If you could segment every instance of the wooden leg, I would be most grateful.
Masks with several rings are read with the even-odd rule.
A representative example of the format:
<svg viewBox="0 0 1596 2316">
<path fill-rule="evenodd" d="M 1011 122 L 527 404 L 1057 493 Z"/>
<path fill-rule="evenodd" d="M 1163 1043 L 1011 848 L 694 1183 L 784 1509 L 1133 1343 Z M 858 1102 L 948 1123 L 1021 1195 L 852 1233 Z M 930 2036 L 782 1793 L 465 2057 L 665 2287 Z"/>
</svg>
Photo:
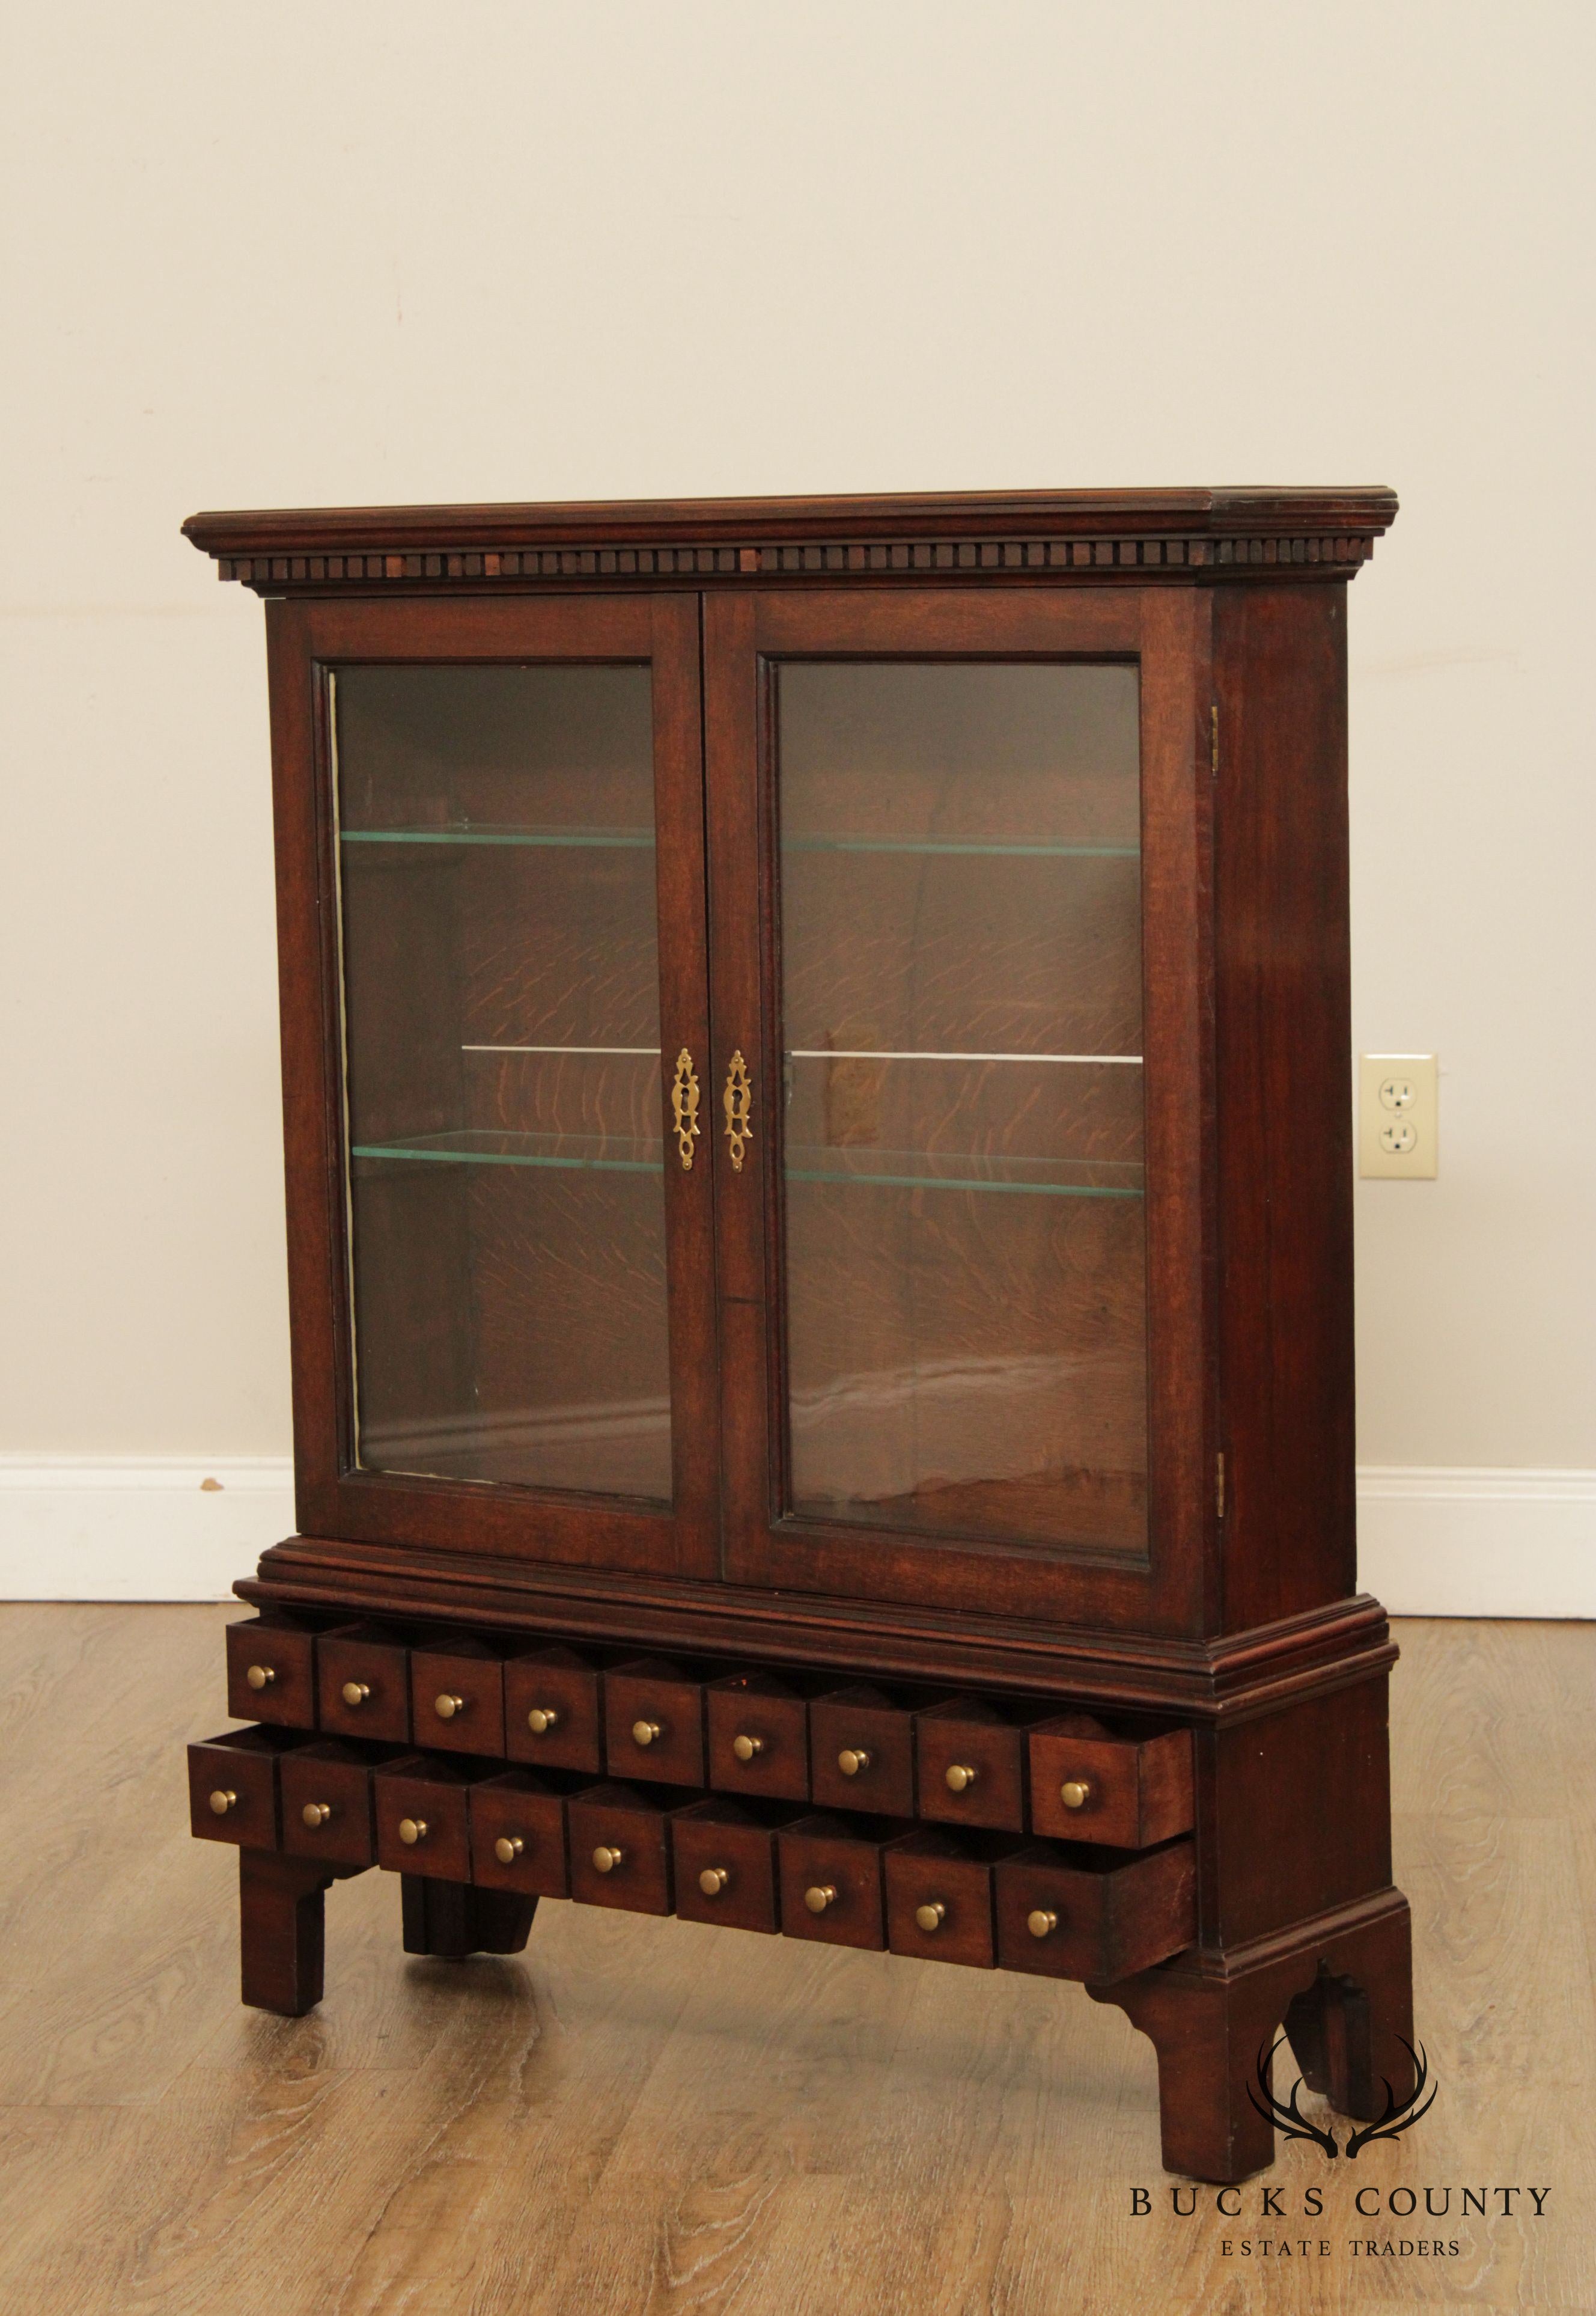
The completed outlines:
<svg viewBox="0 0 1596 2316">
<path fill-rule="evenodd" d="M 299 2017 L 319 2003 L 323 1992 L 324 1941 L 324 1897 L 332 1876 L 315 1864 L 269 1852 L 240 1848 L 239 1874 L 243 2002 L 286 2017 Z"/>
<path fill-rule="evenodd" d="M 1154 2043 L 1158 2057 L 1163 2157 L 1166 2169 L 1216 2183 L 1232 2184 L 1267 2166 L 1274 2157 L 1274 2124 L 1266 2107 L 1272 2076 L 1266 2054 L 1283 2022 L 1306 2088 L 1322 2093 L 1336 2111 L 1364 2119 L 1385 2112 L 1388 2084 L 1396 2100 L 1405 2099 L 1413 2085 L 1410 1932 L 1406 1905 L 1398 1902 L 1361 1924 L 1328 1933 L 1282 1955 L 1275 1948 L 1250 1964 L 1246 1950 L 1212 1973 L 1176 1963 L 1088 1991 L 1096 2000 L 1117 2004 Z"/>
<path fill-rule="evenodd" d="M 478 1888 L 470 1884 L 412 1875 L 401 1875 L 403 1948 L 409 1954 L 461 1960 L 475 1953 L 514 1954 L 525 1948 L 536 1907 L 537 1898 Z"/>
</svg>

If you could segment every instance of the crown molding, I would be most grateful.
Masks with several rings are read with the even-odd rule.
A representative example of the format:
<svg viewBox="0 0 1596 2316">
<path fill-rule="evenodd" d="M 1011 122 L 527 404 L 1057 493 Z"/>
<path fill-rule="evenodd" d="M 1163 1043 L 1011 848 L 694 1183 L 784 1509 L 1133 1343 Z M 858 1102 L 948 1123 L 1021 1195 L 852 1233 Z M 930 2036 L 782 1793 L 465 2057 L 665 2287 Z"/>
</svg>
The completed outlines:
<svg viewBox="0 0 1596 2316">
<path fill-rule="evenodd" d="M 935 583 L 1160 580 L 1201 583 L 1240 578 L 1346 579 L 1355 575 L 1396 513 L 1395 493 L 1376 486 L 1343 489 L 1199 489 L 237 512 L 196 513 L 182 525 L 185 537 L 217 561 L 218 577 L 267 593 L 404 588 L 428 591 L 581 584 L 851 583 L 911 577 Z"/>
</svg>

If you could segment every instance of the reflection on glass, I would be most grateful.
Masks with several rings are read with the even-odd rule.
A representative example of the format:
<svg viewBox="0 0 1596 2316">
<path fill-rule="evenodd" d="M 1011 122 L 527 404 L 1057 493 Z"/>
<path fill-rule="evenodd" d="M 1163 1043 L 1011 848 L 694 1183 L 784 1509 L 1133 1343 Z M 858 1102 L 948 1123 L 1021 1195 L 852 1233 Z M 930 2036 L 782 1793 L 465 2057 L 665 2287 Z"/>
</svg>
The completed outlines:
<svg viewBox="0 0 1596 2316">
<path fill-rule="evenodd" d="M 905 1530 L 1131 1553 L 1145 1549 L 1147 1455 L 1138 679 L 1128 665 L 896 663 L 785 664 L 776 691 L 785 1070 L 785 1175 L 790 1501 L 795 1513 Z"/>
<path fill-rule="evenodd" d="M 670 1456 L 650 677 L 642 667 L 345 667 L 334 676 L 358 1443 L 362 1467 L 669 1501 Z"/>
</svg>

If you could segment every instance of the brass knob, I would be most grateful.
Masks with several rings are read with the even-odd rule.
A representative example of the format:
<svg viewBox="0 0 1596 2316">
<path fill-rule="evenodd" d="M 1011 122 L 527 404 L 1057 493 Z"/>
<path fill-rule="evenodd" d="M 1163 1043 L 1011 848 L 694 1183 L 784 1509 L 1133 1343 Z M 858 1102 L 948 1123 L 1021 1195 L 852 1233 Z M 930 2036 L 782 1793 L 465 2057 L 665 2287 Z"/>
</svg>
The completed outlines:
<svg viewBox="0 0 1596 2316">
<path fill-rule="evenodd" d="M 276 1678 L 275 1669 L 270 1666 L 254 1664 L 247 1668 L 245 1677 L 248 1686 L 253 1690 L 258 1692 L 266 1688 Z"/>
<path fill-rule="evenodd" d="M 501 1836 L 496 1839 L 493 1846 L 495 1858 L 502 1865 L 509 1866 L 524 1849 L 524 1839 L 518 1836 Z"/>
<path fill-rule="evenodd" d="M 306 1827 L 315 1830 L 328 1821 L 333 1813 L 332 1805 L 325 1803 L 310 1802 L 304 1805 L 301 1813 L 302 1822 Z"/>
<path fill-rule="evenodd" d="M 412 1847 L 425 1839 L 428 1831 L 427 1822 L 423 1819 L 407 1817 L 400 1821 L 398 1828 L 399 1839 L 408 1847 Z"/>
<path fill-rule="evenodd" d="M 766 1741 L 758 1736 L 740 1733 L 732 1740 L 732 1750 L 739 1762 L 748 1763 L 766 1750 Z"/>
<path fill-rule="evenodd" d="M 728 1868 L 713 1866 L 703 1869 L 698 1877 L 698 1886 L 705 1896 L 711 1898 L 717 1896 L 727 1885 L 731 1877 Z"/>
<path fill-rule="evenodd" d="M 647 1748 L 659 1740 L 662 1733 L 661 1725 L 654 1721 L 640 1719 L 632 1725 L 631 1733 L 634 1741 L 641 1748 Z"/>
<path fill-rule="evenodd" d="M 952 1764 L 944 1770 L 944 1781 L 949 1789 L 956 1794 L 963 1793 L 977 1782 L 979 1771 L 975 1766 L 963 1764 Z"/>
<path fill-rule="evenodd" d="M 838 1754 L 838 1766 L 843 1775 L 851 1777 L 859 1774 L 869 1767 L 872 1757 L 868 1750 L 862 1749 L 844 1749 Z"/>
<path fill-rule="evenodd" d="M 945 1904 L 939 1901 L 929 1901 L 916 1908 L 915 1921 L 921 1931 L 928 1935 L 935 1932 L 944 1920 L 946 1911 Z"/>
<path fill-rule="evenodd" d="M 1033 1937 L 1041 1939 L 1049 1936 L 1058 1928 L 1058 1916 L 1055 1911 L 1046 1909 L 1036 1909 L 1027 1915 L 1027 1929 Z"/>
<path fill-rule="evenodd" d="M 235 1791 L 223 1789 L 212 1791 L 208 1797 L 208 1806 L 213 1813 L 222 1816 L 236 1804 L 237 1796 Z"/>
<path fill-rule="evenodd" d="M 342 1701 L 349 1708 L 357 1708 L 368 1699 L 371 1692 L 368 1684 L 350 1679 L 342 1684 L 341 1694 Z"/>
<path fill-rule="evenodd" d="M 816 1915 L 820 1915 L 837 1902 L 838 1893 L 835 1886 L 828 1884 L 809 1887 L 804 1893 L 804 1902 L 808 1911 Z"/>
<path fill-rule="evenodd" d="M 1083 1780 L 1071 1780 L 1064 1783 L 1060 1788 L 1060 1797 L 1065 1807 L 1073 1810 L 1078 1810 L 1086 1804 L 1090 1796 L 1091 1788 L 1088 1783 Z"/>
<path fill-rule="evenodd" d="M 561 1718 L 560 1711 L 553 1706 L 535 1706 L 529 1710 L 527 1716 L 528 1725 L 532 1733 L 542 1736 L 556 1727 Z"/>
<path fill-rule="evenodd" d="M 463 1697 L 450 1693 L 441 1693 L 434 1698 L 434 1710 L 437 1716 L 448 1722 L 466 1710 L 467 1702 Z"/>
<path fill-rule="evenodd" d="M 608 1874 L 616 1868 L 623 1861 L 623 1853 L 620 1848 L 612 1845 L 601 1845 L 594 1849 L 591 1861 L 595 1870 L 601 1874 Z"/>
</svg>

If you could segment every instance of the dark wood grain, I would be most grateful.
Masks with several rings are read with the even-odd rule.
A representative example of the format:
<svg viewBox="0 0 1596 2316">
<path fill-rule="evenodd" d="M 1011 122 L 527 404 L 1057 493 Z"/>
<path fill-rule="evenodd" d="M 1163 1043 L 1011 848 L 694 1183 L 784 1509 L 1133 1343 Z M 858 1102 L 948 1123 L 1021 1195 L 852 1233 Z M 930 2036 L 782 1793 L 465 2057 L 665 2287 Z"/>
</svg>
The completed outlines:
<svg viewBox="0 0 1596 2316">
<path fill-rule="evenodd" d="M 401 1634 L 379 1623 L 356 1621 L 328 1636 L 317 1654 L 317 1724 L 326 1733 L 360 1739 L 403 1742 L 409 1739 L 412 1725 L 408 1650 Z"/>
<path fill-rule="evenodd" d="M 291 2018 L 302 2016 L 322 2000 L 324 1965 L 324 1893 L 332 1876 L 314 1864 L 245 1848 L 239 1854 L 242 2000 L 245 2005 Z"/>
<path fill-rule="evenodd" d="M 412 1651 L 410 1660 L 412 1726 L 426 1746 L 472 1754 L 498 1755 L 505 1751 L 505 1703 L 502 1652 L 476 1636 L 465 1635 L 439 1639 Z"/>
<path fill-rule="evenodd" d="M 884 1863 L 889 1946 L 895 1954 L 990 1970 L 997 1963 L 993 1908 L 994 1847 L 933 1827 L 910 1835 L 889 1847 Z M 933 1910 L 939 1917 L 929 1926 L 917 1918 L 922 1909 Z"/>
<path fill-rule="evenodd" d="M 776 1799 L 806 1801 L 810 1792 L 808 1709 L 804 1696 L 791 1682 L 765 1672 L 730 1673 L 705 1684 L 706 1780 L 728 1793 Z"/>
<path fill-rule="evenodd" d="M 1030 1822 L 1035 1831 L 1063 1839 L 1140 1849 L 1191 1830 L 1194 1811 L 1192 1742 L 1187 1730 L 1114 1733 L 1082 1716 L 1068 1715 L 1038 1723 L 1029 1733 Z"/>
<path fill-rule="evenodd" d="M 684 1667 L 666 1660 L 647 1658 L 626 1661 L 611 1668 L 604 1677 L 606 1761 L 611 1775 L 681 1785 L 702 1785 L 705 1779 L 705 1713 L 703 1682 Z"/>
<path fill-rule="evenodd" d="M 1180 1840 L 1130 1857 L 1080 1842 L 1068 1845 L 1036 1845 L 998 1865 L 995 1874 L 998 1959 L 1003 1967 L 1107 1983 L 1142 1971 L 1193 1945 L 1197 1928 L 1194 1857 L 1191 1841 Z"/>
<path fill-rule="evenodd" d="M 403 1951 L 412 1955 L 462 1960 L 478 1953 L 510 1955 L 525 1949 L 537 1903 L 536 1897 L 495 1890 L 480 1890 L 459 1883 L 410 1874 L 401 1881 Z"/>
<path fill-rule="evenodd" d="M 469 1796 L 471 1880 L 477 1886 L 562 1898 L 571 1894 L 564 1805 L 572 1781 L 568 1775 L 557 1787 L 536 1771 L 517 1769 L 487 1777 L 471 1786 Z M 507 1845 L 514 1854 L 507 1857 L 499 1856 L 499 1845 Z"/>
<path fill-rule="evenodd" d="M 598 1668 L 590 1659 L 562 1645 L 522 1651 L 510 1657 L 504 1667 L 506 1750 L 510 1759 L 532 1764 L 598 1775 L 603 1765 L 603 1737 Z"/>
<path fill-rule="evenodd" d="M 776 1840 L 777 1826 L 796 1813 L 764 1813 L 730 1797 L 713 1796 L 674 1812 L 670 1818 L 676 1911 L 685 1919 L 773 1935 L 781 1928 Z"/>
</svg>

